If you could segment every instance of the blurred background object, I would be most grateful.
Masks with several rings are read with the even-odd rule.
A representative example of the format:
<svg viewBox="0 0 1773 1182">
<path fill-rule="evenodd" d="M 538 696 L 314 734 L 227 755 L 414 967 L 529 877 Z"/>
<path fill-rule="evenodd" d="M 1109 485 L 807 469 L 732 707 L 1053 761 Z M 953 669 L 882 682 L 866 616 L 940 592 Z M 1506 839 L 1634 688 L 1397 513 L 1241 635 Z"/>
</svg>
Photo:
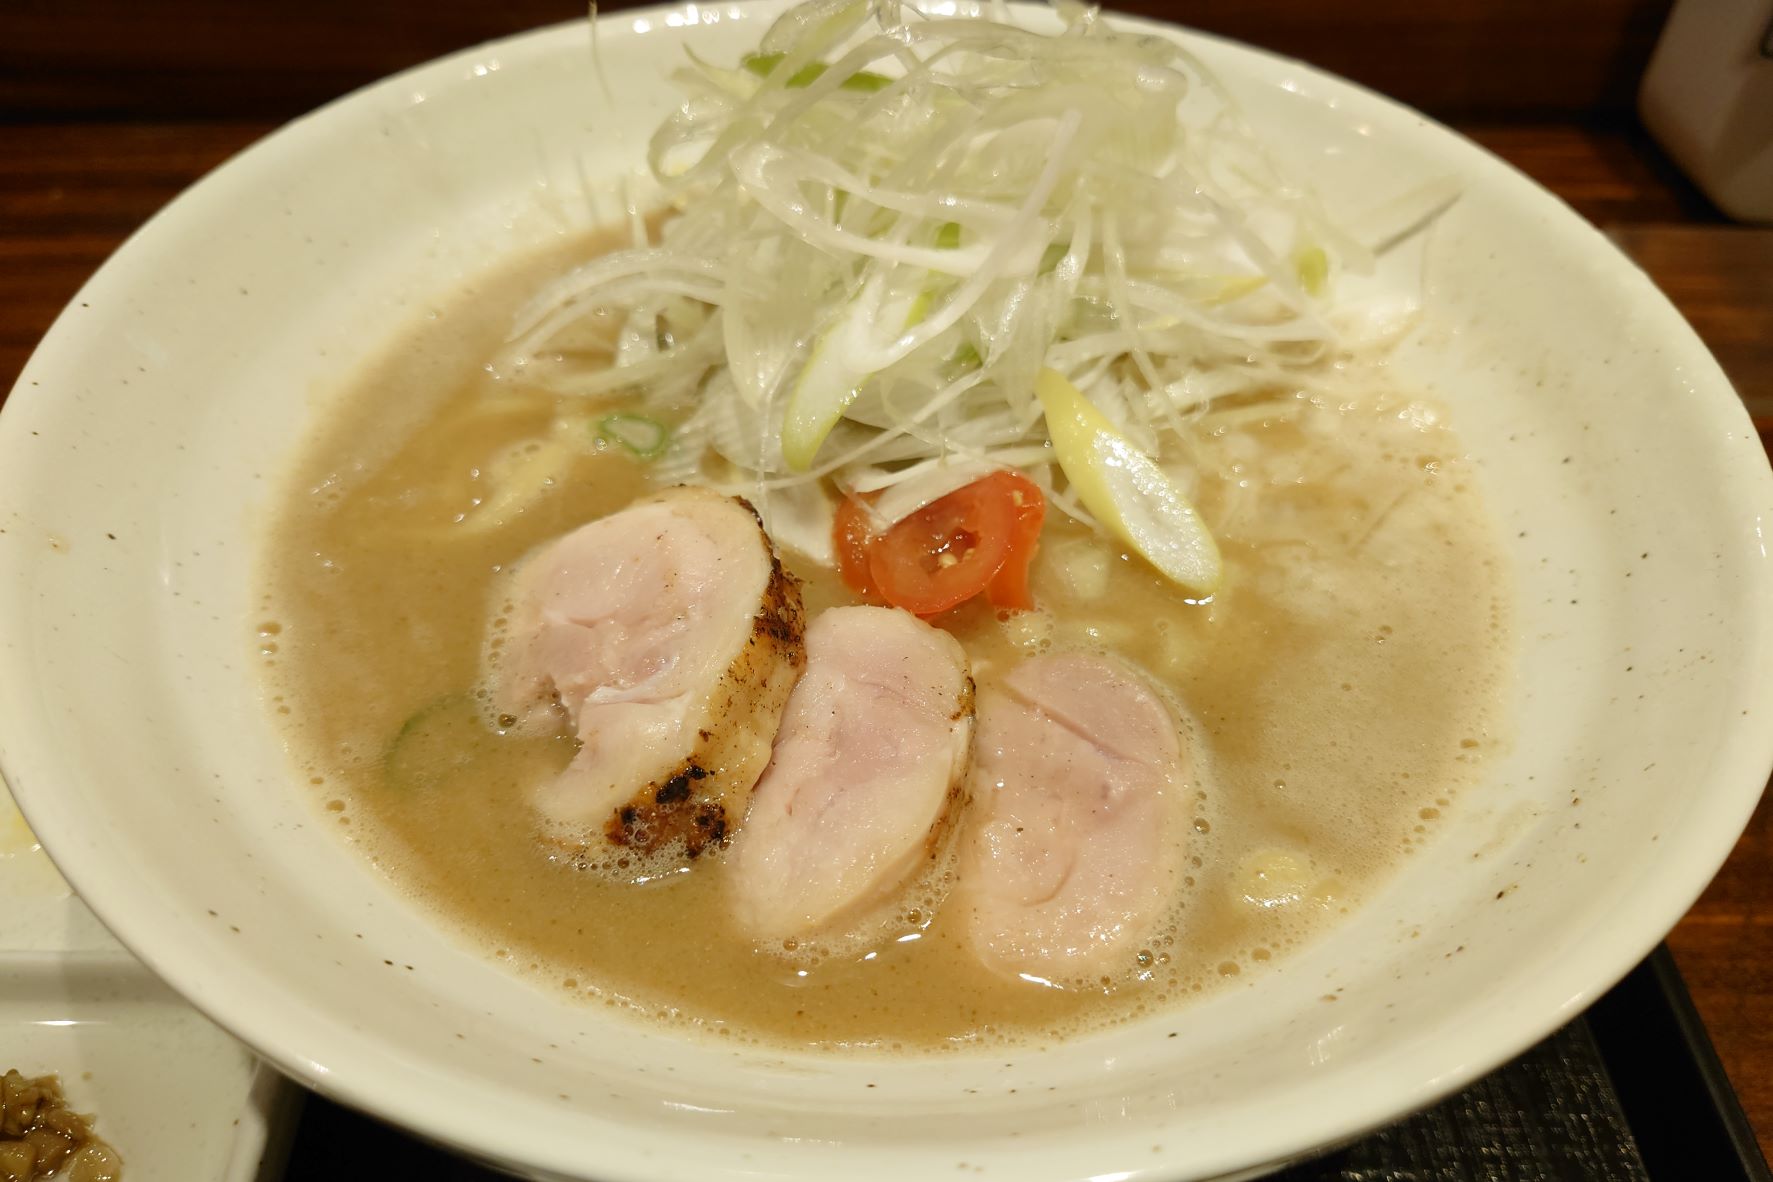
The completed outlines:
<svg viewBox="0 0 1773 1182">
<path fill-rule="evenodd" d="M 1728 215 L 1742 221 L 1773 222 L 1773 0 L 1677 0 L 1646 70 L 1639 95 L 1639 109 L 1645 125 L 1688 175 Z"/>
</svg>

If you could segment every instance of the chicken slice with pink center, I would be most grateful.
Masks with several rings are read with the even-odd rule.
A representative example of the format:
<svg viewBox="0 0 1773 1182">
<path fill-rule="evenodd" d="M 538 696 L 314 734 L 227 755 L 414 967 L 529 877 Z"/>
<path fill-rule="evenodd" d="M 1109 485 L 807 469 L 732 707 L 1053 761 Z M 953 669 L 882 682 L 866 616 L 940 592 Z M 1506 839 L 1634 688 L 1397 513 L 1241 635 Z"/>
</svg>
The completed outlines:
<svg viewBox="0 0 1773 1182">
<path fill-rule="evenodd" d="M 506 648 L 493 667 L 494 694 L 501 710 L 522 716 L 557 701 L 571 719 L 582 746 L 563 774 L 537 791 L 533 801 L 556 838 L 593 847 L 603 841 L 651 852 L 680 844 L 690 857 L 725 842 L 763 768 L 793 682 L 804 659 L 799 587 L 783 570 L 753 511 L 742 500 L 684 487 L 644 501 L 568 533 L 527 558 L 513 579 Z"/>
<path fill-rule="evenodd" d="M 936 857 L 945 825 L 955 811 L 966 771 L 973 720 L 972 687 L 966 655 L 954 637 L 899 609 L 844 606 L 819 615 L 806 633 L 807 667 L 791 695 L 772 758 L 729 856 L 732 909 L 742 927 L 760 941 L 845 933 L 841 927 L 893 897 Z"/>
<path fill-rule="evenodd" d="M 1145 679 L 1120 662 L 1082 652 L 1031 658 L 1012 669 L 999 685 L 982 692 L 970 785 L 971 810 L 961 848 L 958 882 L 953 900 L 976 956 L 998 974 L 1060 985 L 1122 972 L 1167 920 L 1177 897 L 1184 853 L 1184 830 L 1178 819 L 1189 771 L 1176 719 Z"/>
</svg>

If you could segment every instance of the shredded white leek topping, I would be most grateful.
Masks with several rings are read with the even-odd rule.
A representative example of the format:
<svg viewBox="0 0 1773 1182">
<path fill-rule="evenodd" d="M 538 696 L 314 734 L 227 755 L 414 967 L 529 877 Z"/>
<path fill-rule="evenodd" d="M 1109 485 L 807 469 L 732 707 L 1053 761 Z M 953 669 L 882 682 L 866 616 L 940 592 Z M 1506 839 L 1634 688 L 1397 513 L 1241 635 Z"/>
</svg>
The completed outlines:
<svg viewBox="0 0 1773 1182">
<path fill-rule="evenodd" d="M 653 136 L 649 157 L 665 214 L 652 235 L 637 216 L 634 247 L 589 261 L 540 293 L 520 316 L 502 374 L 676 427 L 651 472 L 660 482 L 697 481 L 749 495 L 780 542 L 828 556 L 829 538 L 792 536 L 829 528 L 827 483 L 849 492 L 881 492 L 872 509 L 885 526 L 996 467 L 1025 471 L 1064 512 L 1118 534 L 1147 557 L 1212 551 L 1178 484 L 1136 506 L 1141 531 L 1183 530 L 1187 536 L 1149 548 L 1102 518 L 1101 497 L 1079 494 L 1088 457 L 1064 454 L 1089 432 L 1049 429 L 1035 380 L 1046 369 L 1070 383 L 1121 447 L 1160 468 L 1183 453 L 1170 446 L 1220 406 L 1309 394 L 1340 361 L 1395 324 L 1336 302 L 1352 276 L 1372 270 L 1372 253 L 1326 220 L 1309 188 L 1280 173 L 1222 86 L 1171 38 L 1118 30 L 1083 7 L 1057 5 L 1051 34 L 989 19 L 926 16 L 896 0 L 811 0 L 785 13 L 741 63 L 690 62 L 674 76 L 686 100 Z M 1412 233 L 1447 201 L 1407 204 Z M 1210 593 L 1212 582 L 1196 565 L 1191 590 Z M 1382 226 L 1368 240 L 1393 246 Z"/>
</svg>

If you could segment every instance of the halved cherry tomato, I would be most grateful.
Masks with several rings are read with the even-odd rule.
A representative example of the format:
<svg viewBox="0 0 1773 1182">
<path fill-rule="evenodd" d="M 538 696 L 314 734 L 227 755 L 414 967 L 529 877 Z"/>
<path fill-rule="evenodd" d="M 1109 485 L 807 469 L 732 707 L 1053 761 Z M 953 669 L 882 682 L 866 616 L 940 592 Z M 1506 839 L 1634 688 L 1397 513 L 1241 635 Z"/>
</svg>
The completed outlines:
<svg viewBox="0 0 1773 1182">
<path fill-rule="evenodd" d="M 1044 499 L 1037 486 L 1018 474 L 997 471 L 947 495 L 899 522 L 881 535 L 871 535 L 865 506 L 849 499 L 838 510 L 833 533 L 844 583 L 864 598 L 877 597 L 922 616 L 937 615 L 984 591 L 992 606 L 1022 609 L 1033 607 L 1026 580 L 1045 512 Z"/>
<path fill-rule="evenodd" d="M 1003 491 L 977 481 L 943 497 L 901 521 L 869 544 L 869 567 L 874 583 L 887 601 L 921 616 L 936 615 L 980 593 L 1004 564 L 1015 525 L 1015 504 Z"/>
</svg>

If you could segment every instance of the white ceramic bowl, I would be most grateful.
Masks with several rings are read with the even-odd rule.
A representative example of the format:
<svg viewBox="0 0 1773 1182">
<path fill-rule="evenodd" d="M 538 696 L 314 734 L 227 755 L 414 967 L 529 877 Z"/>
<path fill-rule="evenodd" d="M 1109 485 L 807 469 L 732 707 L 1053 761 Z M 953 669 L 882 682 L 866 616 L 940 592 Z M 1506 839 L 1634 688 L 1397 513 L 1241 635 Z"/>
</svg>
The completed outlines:
<svg viewBox="0 0 1773 1182">
<path fill-rule="evenodd" d="M 1186 1010 L 1087 1039 L 1024 1053 L 883 1063 L 700 1044 L 540 992 L 445 936 L 330 833 L 291 780 L 249 659 L 255 521 L 277 494 L 287 455 L 355 367 L 462 277 L 587 219 L 580 179 L 627 173 L 671 99 L 659 76 L 685 44 L 728 61 L 753 43 L 773 6 L 659 9 L 607 18 L 600 48 L 623 113 L 611 116 L 591 73 L 584 25 L 547 30 L 464 53 L 384 82 L 295 123 L 220 169 L 162 212 L 99 271 L 45 338 L 0 421 L 0 766 L 60 868 L 124 943 L 196 1004 L 307 1085 L 464 1150 L 537 1173 L 613 1180 L 772 1177 L 1196 1178 L 1258 1170 L 1389 1120 L 1464 1084 L 1571 1018 L 1638 960 L 1687 908 L 1731 848 L 1773 763 L 1773 590 L 1762 534 L 1773 492 L 1762 448 L 1718 367 L 1651 283 L 1571 211 L 1493 158 L 1407 110 L 1303 66 L 1202 37 L 1187 38 L 1245 101 L 1251 120 L 1342 209 L 1433 175 L 1458 177 L 1466 194 L 1432 236 L 1432 318 L 1398 356 L 1399 371 L 1446 400 L 1480 470 L 1516 568 L 1519 645 L 1515 745 L 1426 850 L 1370 905 L 1279 971 Z"/>
</svg>

